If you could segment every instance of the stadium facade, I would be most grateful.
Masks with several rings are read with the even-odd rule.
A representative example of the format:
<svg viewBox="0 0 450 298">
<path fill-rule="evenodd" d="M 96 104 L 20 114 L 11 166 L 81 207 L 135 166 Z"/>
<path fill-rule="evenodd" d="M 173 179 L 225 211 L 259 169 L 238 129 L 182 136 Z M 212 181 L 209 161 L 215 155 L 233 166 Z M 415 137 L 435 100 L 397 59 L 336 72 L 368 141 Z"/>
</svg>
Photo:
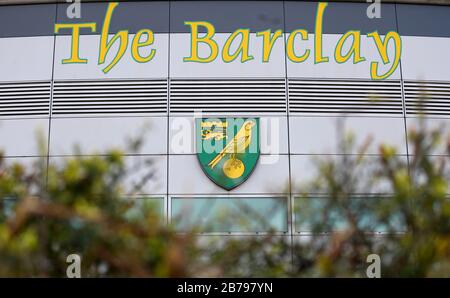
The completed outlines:
<svg viewBox="0 0 450 298">
<path fill-rule="evenodd" d="M 165 219 L 182 232 L 194 223 L 203 225 L 205 234 L 230 235 L 255 235 L 272 229 L 282 236 L 296 237 L 312 232 L 296 223 L 294 210 L 301 205 L 301 182 L 315 175 L 314 158 L 356 157 L 357 151 L 342 152 L 338 145 L 338 127 L 342 124 L 362 142 L 370 134 L 375 144 L 384 143 L 395 145 L 399 156 L 407 161 L 411 153 L 407 139 L 407 128 L 416 125 L 421 113 L 429 127 L 444 126 L 448 133 L 450 126 L 450 6 L 381 3 L 381 18 L 368 18 L 368 3 L 329 2 L 323 12 L 321 39 L 316 39 L 319 2 L 281 1 L 194 1 L 130 2 L 120 2 L 111 12 L 107 38 L 102 47 L 102 31 L 106 25 L 109 3 L 81 3 L 81 18 L 68 18 L 68 3 L 58 3 L 0 6 L 0 143 L 8 162 L 19 161 L 29 165 L 40 156 L 35 133 L 40 131 L 48 142 L 48 163 L 57 163 L 74 154 L 73 146 L 78 143 L 82 155 L 100 154 L 111 148 L 123 148 L 127 165 L 134 173 L 127 183 L 128 191 L 150 169 L 156 174 L 134 197 L 156 201 Z M 197 155 L 198 131 L 195 120 L 208 117 L 258 119 L 259 146 L 257 159 L 245 181 L 227 188 L 208 176 Z M 185 22 L 205 22 L 199 37 L 207 33 L 206 23 L 214 26 L 218 57 L 207 63 L 187 61 L 192 54 L 192 26 Z M 355 53 L 346 61 L 339 61 L 335 53 L 341 39 L 348 31 L 359 32 L 360 42 L 360 61 L 354 61 Z M 245 37 L 245 30 L 249 29 L 248 54 L 253 57 L 244 62 L 243 52 L 228 62 L 223 52 L 231 33 L 243 29 L 237 39 Z M 376 188 L 355 190 L 355 199 L 389 197 L 391 191 L 388 185 L 381 184 Z M 248 225 L 238 225 L 236 221 L 218 222 L 225 209 L 230 214 L 239 214 L 239 202 L 245 205 Z M 125 147 L 126 139 L 142 134 L 144 143 L 139 153 Z M 382 39 L 391 32 L 398 33 L 401 43 L 399 48 L 394 37 L 383 48 L 372 35 L 375 31 Z M 282 32 L 267 54 L 263 31 Z M 202 42 L 197 50 L 202 58 L 210 56 L 211 45 Z M 55 24 L 83 24 L 79 38 L 74 38 L 74 26 L 56 28 Z M 378 158 L 378 148 L 373 145 L 364 158 Z M 374 78 L 375 63 L 380 76 L 392 70 L 386 78 Z M 154 41 L 142 33 L 144 29 L 152 30 Z M 115 62 L 121 45 L 125 46 L 123 56 Z M 347 52 L 352 41 L 347 41 L 340 50 Z M 113 39 L 116 33 L 128 39 L 128 43 L 122 38 Z M 443 145 L 436 154 L 446 155 Z M 313 199 L 324 198 L 326 194 L 318 193 Z M 237 49 L 237 42 L 229 47 L 231 52 Z M 288 57 L 290 41 L 295 44 Z M 423 89 L 427 100 L 421 101 Z M 296 39 L 289 38 L 296 31 Z"/>
</svg>

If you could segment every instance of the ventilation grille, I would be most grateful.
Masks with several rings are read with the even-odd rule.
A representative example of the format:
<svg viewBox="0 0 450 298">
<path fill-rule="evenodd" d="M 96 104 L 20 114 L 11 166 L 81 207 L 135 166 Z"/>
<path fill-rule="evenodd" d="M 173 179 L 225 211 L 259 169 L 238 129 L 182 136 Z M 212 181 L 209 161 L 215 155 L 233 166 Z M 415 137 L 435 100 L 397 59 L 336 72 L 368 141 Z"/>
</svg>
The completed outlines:
<svg viewBox="0 0 450 298">
<path fill-rule="evenodd" d="M 171 113 L 192 113 L 194 110 L 206 113 L 277 113 L 286 113 L 286 97 L 285 80 L 172 80 L 170 88 L 170 109 Z"/>
<path fill-rule="evenodd" d="M 406 107 L 406 114 L 416 114 L 433 115 L 450 116 L 450 83 L 428 82 L 418 82 L 406 81 L 404 83 L 404 87 Z"/>
<path fill-rule="evenodd" d="M 0 116 L 23 116 L 48 115 L 49 111 L 49 105 L 51 89 L 51 82 L 24 82 L 22 83 L 4 83 L 0 84 Z"/>
<path fill-rule="evenodd" d="M 396 114 L 403 115 L 402 106 L 402 98 L 400 81 L 352 81 L 330 80 L 289 80 L 289 107 L 291 113 L 320 114 L 365 114 L 388 115 Z"/>
<path fill-rule="evenodd" d="M 80 114 L 143 114 L 166 113 L 167 109 L 167 80 L 147 80 L 144 81 L 62 81 L 54 83 L 52 114 L 57 115 Z"/>
</svg>

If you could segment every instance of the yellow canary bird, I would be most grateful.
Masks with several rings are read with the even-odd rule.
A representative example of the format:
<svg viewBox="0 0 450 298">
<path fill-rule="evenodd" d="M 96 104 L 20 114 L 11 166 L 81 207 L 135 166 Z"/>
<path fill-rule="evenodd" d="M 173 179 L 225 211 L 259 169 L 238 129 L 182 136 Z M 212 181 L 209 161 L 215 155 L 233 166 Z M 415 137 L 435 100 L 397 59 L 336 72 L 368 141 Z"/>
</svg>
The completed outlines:
<svg viewBox="0 0 450 298">
<path fill-rule="evenodd" d="M 246 120 L 241 128 L 234 137 L 221 151 L 208 165 L 212 169 L 217 165 L 226 154 L 233 154 L 240 153 L 244 152 L 251 142 L 252 132 L 252 128 L 255 124 L 255 122 L 251 120 Z"/>
</svg>

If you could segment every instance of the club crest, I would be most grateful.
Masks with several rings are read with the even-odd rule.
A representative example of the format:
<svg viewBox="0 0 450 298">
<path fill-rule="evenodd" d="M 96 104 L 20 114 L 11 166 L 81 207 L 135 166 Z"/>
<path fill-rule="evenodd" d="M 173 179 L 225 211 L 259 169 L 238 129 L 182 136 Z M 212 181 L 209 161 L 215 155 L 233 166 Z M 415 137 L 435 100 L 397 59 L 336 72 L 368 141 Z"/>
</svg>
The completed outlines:
<svg viewBox="0 0 450 298">
<path fill-rule="evenodd" d="M 243 183 L 252 173 L 257 163 L 260 154 L 259 141 L 259 118 L 200 118 L 196 120 L 196 138 L 197 156 L 201 166 L 206 175 L 215 183 L 225 189 L 230 190 Z"/>
</svg>

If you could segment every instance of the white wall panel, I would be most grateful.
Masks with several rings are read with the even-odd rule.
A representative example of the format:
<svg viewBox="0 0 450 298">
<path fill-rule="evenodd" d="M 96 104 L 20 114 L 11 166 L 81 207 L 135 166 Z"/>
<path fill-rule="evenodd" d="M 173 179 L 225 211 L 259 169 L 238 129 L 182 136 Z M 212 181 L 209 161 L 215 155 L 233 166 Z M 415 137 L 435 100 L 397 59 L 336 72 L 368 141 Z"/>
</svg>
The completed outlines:
<svg viewBox="0 0 450 298">
<path fill-rule="evenodd" d="M 128 140 L 141 137 L 143 141 L 142 147 L 138 153 L 145 154 L 166 154 L 167 134 L 167 118 L 163 117 L 119 117 L 115 118 L 53 118 L 51 128 L 50 155 L 74 154 L 73 150 L 75 145 L 79 146 L 83 154 L 103 153 L 110 149 L 121 149 L 127 154 L 134 153 L 127 149 Z"/>
<path fill-rule="evenodd" d="M 132 195 L 164 195 L 167 191 L 167 156 L 158 155 L 150 156 L 142 155 L 140 156 L 128 156 L 124 157 L 125 170 L 128 172 L 122 184 L 125 194 Z M 75 157 L 50 157 L 49 161 L 51 165 L 59 167 L 68 160 Z M 85 159 L 89 157 L 81 157 Z"/>
<path fill-rule="evenodd" d="M 294 117 L 290 116 L 290 129 L 291 153 L 296 154 L 341 154 L 338 146 L 341 137 L 338 129 L 343 126 L 345 133 L 352 133 L 355 138 L 357 146 L 350 151 L 345 153 L 352 154 L 357 153 L 358 149 L 358 145 L 362 145 L 369 137 L 372 138 L 372 144 L 367 152 L 369 154 L 378 154 L 379 145 L 384 144 L 395 146 L 398 154 L 406 154 L 406 142 L 404 122 L 404 118 L 384 118 L 362 117 Z"/>
<path fill-rule="evenodd" d="M 447 179 L 447 184 L 446 193 L 448 198 L 450 201 L 450 183 L 448 183 L 449 180 L 450 182 L 450 164 L 449 160 L 448 155 L 446 156 L 434 156 L 431 158 L 432 162 L 436 164 L 439 168 L 440 165 L 443 165 L 443 170 L 442 168 L 443 176 Z"/>
<path fill-rule="evenodd" d="M 308 78 L 348 78 L 371 79 L 370 66 L 371 62 L 379 62 L 379 74 L 385 74 L 390 68 L 395 56 L 395 50 L 394 43 L 390 42 L 388 48 L 388 56 L 391 63 L 384 65 L 382 62 L 381 57 L 372 38 L 361 35 L 361 54 L 366 60 L 356 64 L 353 63 L 353 55 L 347 62 L 340 64 L 335 61 L 334 54 L 335 48 L 342 34 L 323 34 L 323 57 L 328 56 L 330 61 L 317 64 L 314 61 L 314 34 L 308 34 L 308 40 L 301 40 L 299 35 L 296 38 L 296 42 L 294 43 L 295 53 L 300 56 L 304 54 L 308 48 L 310 52 L 308 59 L 301 63 L 295 63 L 287 58 L 287 73 L 288 77 Z M 395 71 L 388 79 L 400 79 L 400 66 Z M 348 38 L 343 49 L 343 55 L 352 43 L 352 38 Z M 286 39 L 290 36 L 288 33 Z M 380 37 L 384 40 L 384 36 Z"/>
<path fill-rule="evenodd" d="M 432 154 L 439 155 L 447 155 L 448 153 L 447 149 L 448 143 L 450 139 L 450 119 L 428 118 L 407 118 L 406 122 L 408 130 L 419 130 L 422 126 L 429 132 L 437 129 L 441 131 L 441 138 L 440 142 L 437 146 L 435 152 Z M 414 155 L 414 149 L 410 142 L 408 143 L 409 149 L 409 153 Z"/>
<path fill-rule="evenodd" d="M 286 155 L 277 156 L 261 155 L 252 175 L 241 185 L 229 192 L 219 187 L 204 174 L 197 159 L 197 155 L 173 155 L 169 157 L 169 194 L 175 195 L 180 194 L 187 194 L 191 195 L 200 194 L 271 194 L 279 194 L 284 192 L 287 188 L 287 184 L 289 179 L 288 158 Z"/>
<path fill-rule="evenodd" d="M 9 119 L 7 120 L 0 120 L 0 152 L 2 149 L 5 156 L 37 156 L 42 155 L 39 153 L 38 136 L 42 136 L 46 146 L 48 131 L 48 127 L 49 119 Z M 47 154 L 45 150 L 44 155 Z"/>
<path fill-rule="evenodd" d="M 45 36 L 41 37 L 24 37 L 0 38 L 0 81 L 40 80 L 39 81 L 51 80 L 52 76 L 54 37 L 50 36 Z"/>
<path fill-rule="evenodd" d="M 442 171 L 443 177 L 447 180 L 446 189 L 446 193 L 450 200 L 450 184 L 447 182 L 450 181 L 450 164 L 448 156 L 442 155 L 436 155 L 432 156 L 428 156 L 429 161 L 433 164 L 433 167 L 436 172 Z M 412 165 L 410 172 L 410 174 L 417 186 L 427 185 L 429 180 L 428 175 L 424 175 L 423 167 L 418 166 L 419 171 L 416 171 Z M 409 158 L 411 164 L 417 161 L 414 155 L 411 155 Z"/>
<path fill-rule="evenodd" d="M 160 195 L 167 193 L 167 156 L 161 156 L 131 156 L 125 157 L 126 168 L 129 174 L 124 184 L 126 193 L 131 194 L 137 194 Z M 136 191 L 136 186 L 142 184 L 138 191 Z"/>
<path fill-rule="evenodd" d="M 16 163 L 20 164 L 25 167 L 26 170 L 28 171 L 33 169 L 33 167 L 42 165 L 46 168 L 46 157 L 5 157 L 4 161 L 7 166 L 10 166 Z M 40 161 L 44 161 L 41 164 Z"/>
<path fill-rule="evenodd" d="M 271 52 L 269 62 L 262 62 L 262 55 L 263 37 L 258 37 L 253 32 L 250 36 L 249 49 L 249 54 L 255 58 L 244 63 L 241 62 L 241 56 L 231 62 L 227 63 L 222 60 L 222 52 L 223 46 L 231 33 L 218 33 L 214 35 L 214 39 L 219 46 L 219 54 L 213 62 L 206 63 L 190 62 L 183 62 L 183 57 L 190 57 L 190 34 L 184 33 L 174 33 L 170 35 L 171 40 L 170 50 L 171 48 L 170 67 L 170 76 L 177 78 L 207 78 L 211 77 L 216 78 L 248 77 L 260 78 L 269 77 L 273 78 L 278 77 L 285 77 L 284 41 L 282 36 L 276 40 Z M 201 43 L 199 46 L 199 56 L 206 59 L 210 54 L 210 50 L 208 45 Z M 238 36 L 233 43 L 236 46 L 232 46 L 230 51 L 233 52 L 240 40 Z"/>
<path fill-rule="evenodd" d="M 141 48 L 140 52 L 142 56 L 147 56 L 152 48 L 157 50 L 153 59 L 146 63 L 138 63 L 132 58 L 131 51 L 131 44 L 135 34 L 130 34 L 127 49 L 120 61 L 106 74 L 101 71 L 114 59 L 119 47 L 119 38 L 111 47 L 108 53 L 104 64 L 98 65 L 100 39 L 100 35 L 80 35 L 79 48 L 80 58 L 89 60 L 84 64 L 62 64 L 62 60 L 71 57 L 71 36 L 56 36 L 55 63 L 55 80 L 62 80 L 91 79 L 101 79 L 124 78 L 128 79 L 147 78 L 163 78 L 168 76 L 168 34 L 154 34 L 154 44 Z M 109 41 L 114 36 L 109 35 Z"/>
<path fill-rule="evenodd" d="M 317 161 L 335 161 L 343 158 L 343 156 L 335 155 L 317 155 L 313 156 L 307 155 L 291 155 L 291 180 L 293 193 L 300 194 L 306 191 L 306 188 L 312 180 L 318 177 L 318 172 Z M 388 194 L 392 193 L 392 189 L 389 183 L 384 180 L 380 180 L 371 184 L 368 182 L 375 177 L 363 174 L 359 176 L 358 182 L 355 186 L 354 194 Z M 374 164 L 379 164 L 379 156 L 366 156 L 364 157 L 366 165 L 361 166 L 366 169 L 374 168 Z M 407 160 L 406 156 L 400 156 L 399 158 L 406 164 Z M 355 158 L 358 156 L 354 155 L 352 156 L 348 156 L 345 158 Z M 319 191 L 316 193 L 324 193 Z M 366 174 L 369 171 L 365 171 Z M 311 193 L 315 193 L 313 190 Z"/>
<path fill-rule="evenodd" d="M 450 38 L 440 37 L 429 37 L 407 36 L 402 37 L 403 46 L 402 59 L 401 61 L 402 65 L 403 79 L 408 80 L 437 80 L 446 81 L 450 80 L 450 55 Z"/>
<path fill-rule="evenodd" d="M 288 154 L 287 117 L 270 117 L 260 117 L 260 150 L 262 154 Z M 169 122 L 169 150 L 170 154 L 195 154 L 196 139 L 195 134 L 195 117 L 170 117 Z"/>
<path fill-rule="evenodd" d="M 36 179 L 41 179 L 40 181 L 41 185 L 45 185 L 47 177 L 47 157 L 5 157 L 4 162 L 6 166 L 11 166 L 14 164 L 18 164 L 22 166 L 27 174 L 31 173 L 40 174 L 40 176 L 37 176 Z M 32 195 L 39 195 L 39 189 L 33 186 L 29 190 Z"/>
</svg>

